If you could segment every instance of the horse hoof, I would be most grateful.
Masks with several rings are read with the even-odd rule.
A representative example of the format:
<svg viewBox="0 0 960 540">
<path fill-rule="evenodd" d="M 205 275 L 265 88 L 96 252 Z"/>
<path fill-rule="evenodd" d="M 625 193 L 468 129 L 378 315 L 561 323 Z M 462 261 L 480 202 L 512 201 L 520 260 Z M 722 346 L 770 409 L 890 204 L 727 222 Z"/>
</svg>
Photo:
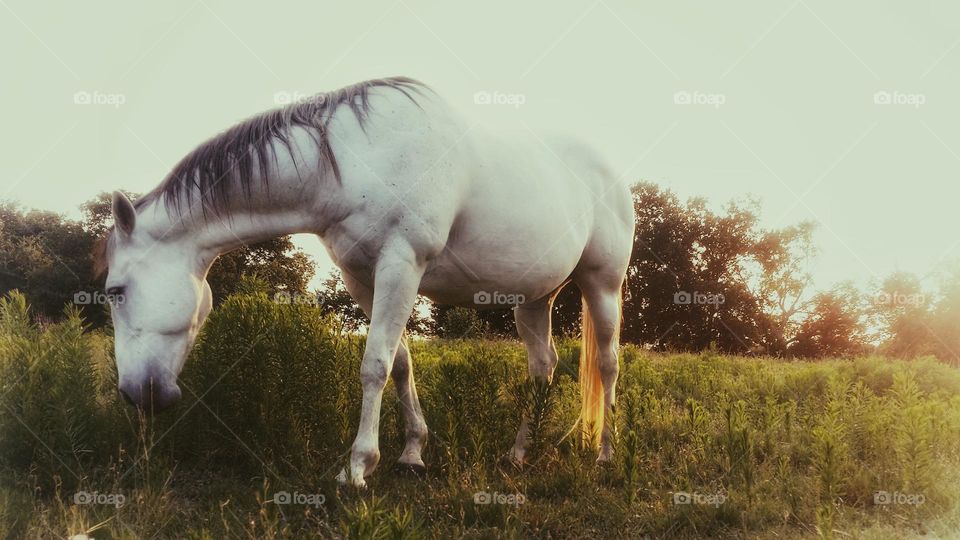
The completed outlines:
<svg viewBox="0 0 960 540">
<path fill-rule="evenodd" d="M 602 448 L 600 451 L 596 461 L 598 464 L 603 463 L 609 463 L 613 461 L 614 455 L 612 448 Z"/>
<path fill-rule="evenodd" d="M 611 470 L 616 468 L 614 463 L 612 459 L 597 459 L 595 463 L 597 468 L 603 471 L 607 470 Z"/>
<path fill-rule="evenodd" d="M 343 468 L 337 476 L 336 479 L 339 485 L 344 486 L 352 485 L 354 487 L 359 489 L 363 489 L 367 487 L 365 480 L 361 477 L 358 482 L 356 479 L 351 480 L 350 476 L 346 468 Z"/>
<path fill-rule="evenodd" d="M 416 476 L 421 477 L 425 476 L 427 473 L 427 467 L 422 463 L 416 463 L 396 462 L 395 468 L 398 472 L 405 473 L 411 473 Z"/>
<path fill-rule="evenodd" d="M 503 466 L 508 466 L 518 470 L 522 470 L 524 465 L 524 459 L 517 456 L 512 452 L 506 454 L 501 457 L 500 461 Z"/>
</svg>

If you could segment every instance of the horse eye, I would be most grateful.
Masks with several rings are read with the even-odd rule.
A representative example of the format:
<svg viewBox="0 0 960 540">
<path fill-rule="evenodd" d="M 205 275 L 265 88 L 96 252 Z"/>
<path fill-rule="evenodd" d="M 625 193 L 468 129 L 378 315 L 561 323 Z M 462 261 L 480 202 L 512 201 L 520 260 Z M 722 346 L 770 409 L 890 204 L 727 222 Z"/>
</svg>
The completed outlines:
<svg viewBox="0 0 960 540">
<path fill-rule="evenodd" d="M 115 287 L 111 287 L 106 290 L 107 294 L 107 298 L 110 303 L 117 304 L 123 304 L 124 302 L 125 287 L 121 286 L 117 286 Z"/>
</svg>

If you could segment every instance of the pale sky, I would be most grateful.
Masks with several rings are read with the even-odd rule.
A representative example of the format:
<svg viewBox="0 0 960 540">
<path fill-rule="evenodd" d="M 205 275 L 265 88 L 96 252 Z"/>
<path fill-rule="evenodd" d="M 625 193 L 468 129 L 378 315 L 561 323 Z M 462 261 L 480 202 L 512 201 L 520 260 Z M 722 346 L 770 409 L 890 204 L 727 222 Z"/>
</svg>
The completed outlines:
<svg viewBox="0 0 960 540">
<path fill-rule="evenodd" d="M 647 179 L 686 197 L 703 195 L 716 205 L 752 194 L 763 202 L 763 224 L 777 227 L 807 219 L 819 222 L 816 240 L 821 252 L 813 273 L 818 289 L 849 278 L 860 284 L 898 269 L 922 274 L 960 257 L 960 177 L 960 6 L 949 0 L 897 2 L 760 1 L 729 3 L 683 1 L 658 3 L 615 0 L 576 2 L 457 1 L 309 2 L 240 3 L 210 0 L 191 0 L 156 3 L 0 0 L 0 41 L 4 83 L 0 89 L 0 198 L 78 216 L 77 206 L 99 192 L 121 188 L 144 193 L 157 184 L 176 161 L 209 136 L 250 115 L 274 106 L 276 96 L 315 93 L 373 77 L 408 75 L 429 84 L 471 118 L 508 129 L 560 130 L 577 134 L 606 154 L 613 168 L 632 180 Z M 318 241 L 309 237 L 300 243 L 319 262 L 318 277 L 324 277 L 330 264 Z M 514 104 L 475 104 L 476 92 L 488 92 Z"/>
</svg>

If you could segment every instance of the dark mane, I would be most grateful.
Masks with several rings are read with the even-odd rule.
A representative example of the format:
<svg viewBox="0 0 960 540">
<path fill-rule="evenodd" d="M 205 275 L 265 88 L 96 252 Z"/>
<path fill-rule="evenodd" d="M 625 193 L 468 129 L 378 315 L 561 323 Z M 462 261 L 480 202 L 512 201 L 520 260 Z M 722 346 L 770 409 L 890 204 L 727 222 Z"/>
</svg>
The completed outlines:
<svg viewBox="0 0 960 540">
<path fill-rule="evenodd" d="M 206 217 L 208 209 L 218 213 L 235 195 L 234 190 L 239 187 L 244 196 L 249 196 L 254 178 L 258 175 L 264 184 L 269 184 L 269 161 L 278 159 L 274 152 L 274 143 L 278 142 L 292 155 L 290 129 L 297 127 L 304 128 L 310 133 L 320 153 L 320 170 L 331 171 L 339 183 L 340 171 L 329 141 L 328 124 L 339 106 L 349 106 L 362 128 L 370 111 L 370 90 L 382 88 L 399 91 L 416 104 L 413 93 L 421 94 L 428 87 L 413 79 L 402 76 L 366 81 L 311 97 L 305 100 L 259 114 L 236 125 L 204 142 L 182 159 L 156 188 L 134 202 L 137 209 L 153 201 L 161 200 L 182 214 L 182 203 L 193 190 L 199 191 L 202 212 Z M 107 268 L 109 254 L 113 246 L 112 226 L 96 245 L 93 255 L 94 268 L 98 276 L 103 274 Z"/>
<path fill-rule="evenodd" d="M 273 154 L 273 143 L 280 142 L 287 152 L 291 152 L 290 128 L 302 127 L 310 133 L 320 153 L 322 170 L 331 170 L 339 183 L 340 171 L 329 141 L 328 125 L 336 110 L 343 105 L 349 106 L 362 127 L 369 113 L 370 89 L 385 88 L 399 91 L 416 103 L 411 92 L 419 93 L 426 86 L 418 81 L 403 76 L 365 81 L 346 87 L 317 95 L 286 106 L 259 114 L 232 127 L 201 144 L 178 163 L 159 186 L 136 201 L 136 208 L 162 197 L 164 201 L 181 213 L 184 196 L 196 188 L 200 194 L 201 208 L 205 216 L 207 210 L 219 211 L 231 198 L 236 187 L 242 189 L 245 196 L 249 196 L 253 179 L 257 174 L 265 184 L 269 182 L 269 164 L 278 157 Z"/>
</svg>

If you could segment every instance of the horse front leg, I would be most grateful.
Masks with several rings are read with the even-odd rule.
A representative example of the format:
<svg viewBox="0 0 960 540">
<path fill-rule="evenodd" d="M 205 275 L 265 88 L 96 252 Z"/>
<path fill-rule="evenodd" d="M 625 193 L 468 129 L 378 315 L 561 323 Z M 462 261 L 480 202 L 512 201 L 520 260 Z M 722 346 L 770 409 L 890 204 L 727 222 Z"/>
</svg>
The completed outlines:
<svg viewBox="0 0 960 540">
<path fill-rule="evenodd" d="M 426 470 L 421 455 L 428 436 L 428 431 L 419 401 L 415 384 L 411 357 L 405 332 L 402 337 L 394 359 L 391 375 L 397 390 L 398 399 L 402 408 L 405 421 L 405 431 L 406 441 L 404 450 L 398 461 L 399 466 L 421 473 Z M 373 290 L 348 274 L 344 272 L 343 281 L 352 298 L 357 302 L 368 318 L 371 318 L 373 301 Z"/>
<path fill-rule="evenodd" d="M 342 471 L 337 479 L 342 483 L 350 483 L 358 487 L 366 487 L 364 478 L 373 472 L 380 459 L 378 439 L 380 413 L 383 391 L 392 368 L 404 329 L 413 309 L 423 272 L 422 266 L 417 264 L 411 248 L 395 249 L 382 257 L 375 270 L 373 302 L 370 326 L 360 372 L 363 393 L 360 419 L 357 436 L 352 446 L 349 468 Z"/>
</svg>

